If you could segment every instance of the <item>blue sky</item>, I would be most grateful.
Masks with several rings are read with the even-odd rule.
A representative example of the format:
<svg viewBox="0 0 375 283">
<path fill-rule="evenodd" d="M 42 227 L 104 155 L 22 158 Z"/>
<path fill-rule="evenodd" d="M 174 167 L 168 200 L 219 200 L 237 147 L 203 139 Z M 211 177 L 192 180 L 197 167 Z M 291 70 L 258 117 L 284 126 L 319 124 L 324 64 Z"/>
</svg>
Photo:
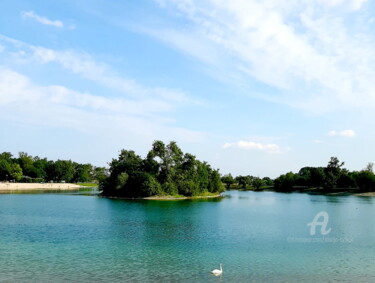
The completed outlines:
<svg viewBox="0 0 375 283">
<path fill-rule="evenodd" d="M 68 1 L 31 1 L 3 0 L 0 6 L 0 151 L 9 151 L 16 155 L 21 151 L 52 159 L 68 159 L 103 166 L 118 154 L 120 148 L 132 149 L 144 156 L 150 148 L 152 140 L 177 141 L 183 151 L 195 154 L 197 158 L 208 162 L 222 173 L 275 177 L 289 171 L 295 171 L 304 166 L 325 166 L 331 156 L 337 156 L 351 170 L 361 170 L 369 162 L 374 162 L 375 59 L 374 30 L 375 26 L 374 3 L 364 0 L 304 0 L 298 1 L 212 0 Z"/>
</svg>

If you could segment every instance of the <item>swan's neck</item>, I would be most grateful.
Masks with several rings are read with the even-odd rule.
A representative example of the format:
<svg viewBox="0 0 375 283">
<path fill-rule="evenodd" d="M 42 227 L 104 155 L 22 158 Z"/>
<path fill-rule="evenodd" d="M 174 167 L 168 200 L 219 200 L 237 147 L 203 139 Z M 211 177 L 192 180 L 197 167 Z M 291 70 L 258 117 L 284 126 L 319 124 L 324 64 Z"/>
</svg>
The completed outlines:
<svg viewBox="0 0 375 283">
<path fill-rule="evenodd" d="M 220 271 L 222 271 L 222 264 L 220 264 Z"/>
</svg>

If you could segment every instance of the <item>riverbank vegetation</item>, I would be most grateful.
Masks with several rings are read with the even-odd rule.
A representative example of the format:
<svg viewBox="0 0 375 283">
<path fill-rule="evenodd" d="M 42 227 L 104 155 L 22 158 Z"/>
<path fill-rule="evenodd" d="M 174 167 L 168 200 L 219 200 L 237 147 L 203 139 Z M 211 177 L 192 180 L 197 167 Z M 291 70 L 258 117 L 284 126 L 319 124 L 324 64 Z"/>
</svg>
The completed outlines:
<svg viewBox="0 0 375 283">
<path fill-rule="evenodd" d="M 337 157 L 331 157 L 326 167 L 303 167 L 297 173 L 289 172 L 281 175 L 275 179 L 267 177 L 262 178 L 250 175 L 234 177 L 230 174 L 222 176 L 207 163 L 197 160 L 194 155 L 182 152 L 174 141 L 166 145 L 161 141 L 155 141 L 146 158 L 142 158 L 133 151 L 129 150 L 122 150 L 117 159 L 113 159 L 109 164 L 109 169 L 102 167 L 96 167 L 90 164 L 82 164 L 68 160 L 59 160 L 55 161 L 44 158 L 34 157 L 24 152 L 20 152 L 17 158 L 7 151 L 0 154 L 0 181 L 9 181 L 29 183 L 55 182 L 60 183 L 80 183 L 93 186 L 99 185 L 101 191 L 104 196 L 122 197 L 131 197 L 168 196 L 177 197 L 213 195 L 221 193 L 225 189 L 252 190 L 256 191 L 269 190 L 281 192 L 291 192 L 295 191 L 323 193 L 342 192 L 358 193 L 375 192 L 375 175 L 373 169 L 373 163 L 368 163 L 366 167 L 359 171 L 350 171 L 344 168 L 344 162 L 340 162 Z"/>
<path fill-rule="evenodd" d="M 350 171 L 344 168 L 344 162 L 340 162 L 337 157 L 331 157 L 331 158 L 326 167 L 305 167 L 300 169 L 298 173 L 294 173 L 290 172 L 282 175 L 275 179 L 274 185 L 275 191 L 293 191 L 297 190 L 302 191 L 335 192 L 339 191 L 358 192 L 371 192 L 375 190 L 375 175 L 373 171 L 373 163 L 369 163 L 365 168 L 359 171 Z"/>
<path fill-rule="evenodd" d="M 295 191 L 304 192 L 329 193 L 338 192 L 348 192 L 352 193 L 375 192 L 375 175 L 373 171 L 373 163 L 369 163 L 365 168 L 359 171 L 350 171 L 344 168 L 344 162 L 340 162 L 337 157 L 331 157 L 326 167 L 304 167 L 300 169 L 298 173 L 289 172 L 281 175 L 273 180 L 267 177 L 262 178 L 251 176 L 238 176 L 234 178 L 230 174 L 222 176 L 222 181 L 228 189 L 257 190 L 272 190 L 280 192 L 291 192 Z"/>
<path fill-rule="evenodd" d="M 24 152 L 20 152 L 18 157 L 13 157 L 12 153 L 6 152 L 0 153 L 0 181 L 10 181 L 30 183 L 51 182 L 81 183 L 92 182 L 99 182 L 105 178 L 107 173 L 105 167 L 96 167 L 90 164 L 82 164 L 68 160 L 61 160 L 53 161 L 46 158 L 39 158 L 38 156 L 34 157 Z"/>
<path fill-rule="evenodd" d="M 234 178 L 231 174 L 227 174 L 227 175 L 222 176 L 221 180 L 225 185 L 226 189 L 249 190 L 255 190 L 255 191 L 267 189 L 272 188 L 274 184 L 274 182 L 271 178 L 267 177 L 262 178 L 254 176 L 248 175 L 244 176 L 240 175 Z"/>
<path fill-rule="evenodd" d="M 117 159 L 113 159 L 110 163 L 109 176 L 100 183 L 100 188 L 103 196 L 120 197 L 130 197 L 134 198 L 156 196 L 198 196 L 217 193 L 218 194 L 224 191 L 224 187 L 221 181 L 219 171 L 211 168 L 209 164 L 197 160 L 195 156 L 189 153 L 183 153 L 181 149 L 177 146 L 176 142 L 171 142 L 166 145 L 161 141 L 154 141 L 152 148 L 144 159 L 133 151 L 129 150 L 122 150 Z"/>
</svg>

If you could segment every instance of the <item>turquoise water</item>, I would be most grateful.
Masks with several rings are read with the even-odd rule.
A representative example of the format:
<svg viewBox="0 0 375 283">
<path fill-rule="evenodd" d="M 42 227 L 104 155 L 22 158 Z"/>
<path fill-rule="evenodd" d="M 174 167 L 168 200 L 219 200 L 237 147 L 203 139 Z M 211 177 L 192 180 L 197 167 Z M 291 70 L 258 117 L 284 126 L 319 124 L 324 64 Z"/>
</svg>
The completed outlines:
<svg viewBox="0 0 375 283">
<path fill-rule="evenodd" d="M 270 192 L 241 192 L 233 191 L 225 193 L 227 197 L 219 200 L 153 201 L 131 201 L 107 199 L 91 195 L 63 194 L 18 194 L 0 195 L 0 282 L 328 282 L 375 282 L 375 198 L 350 196 L 346 197 L 321 196 L 302 194 L 281 194 Z M 328 235 L 322 236 L 318 227 L 316 236 L 311 236 L 308 224 L 320 210 L 329 214 L 328 228 L 332 229 Z M 210 276 L 210 269 L 218 268 L 222 262 L 224 271 L 221 277 Z"/>
</svg>

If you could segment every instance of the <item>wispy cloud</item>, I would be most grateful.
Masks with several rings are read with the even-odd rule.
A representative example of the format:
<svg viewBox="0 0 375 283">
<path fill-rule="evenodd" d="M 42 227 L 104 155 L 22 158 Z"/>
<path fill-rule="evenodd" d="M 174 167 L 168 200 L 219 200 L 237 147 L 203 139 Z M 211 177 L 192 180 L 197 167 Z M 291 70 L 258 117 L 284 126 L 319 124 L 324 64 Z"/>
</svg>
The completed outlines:
<svg viewBox="0 0 375 283">
<path fill-rule="evenodd" d="M 215 57 L 216 62 L 206 60 L 207 56 L 192 45 L 190 54 L 215 68 L 217 64 L 224 64 L 222 77 L 242 77 L 240 88 L 252 93 L 251 78 L 275 89 L 272 93 L 262 93 L 264 99 L 319 113 L 335 109 L 356 107 L 375 108 L 375 72 L 373 67 L 375 62 L 374 38 L 369 26 L 361 24 L 371 19 L 362 11 L 369 3 L 364 0 L 348 0 L 280 1 L 235 0 L 231 1 L 187 0 L 157 0 L 161 7 L 174 11 L 174 15 L 184 17 L 187 21 L 181 29 L 175 28 L 165 29 L 162 37 L 155 35 L 174 48 L 180 48 L 185 53 L 190 44 L 181 47 L 173 42 L 184 42 L 181 37 L 192 36 L 202 45 L 216 48 L 217 53 L 225 56 Z"/>
<path fill-rule="evenodd" d="M 140 99 L 135 100 L 108 98 L 98 96 L 87 93 L 83 93 L 58 85 L 41 86 L 34 83 L 28 77 L 10 69 L 0 66 L 0 100 L 1 118 L 29 124 L 69 128 L 85 132 L 112 133 L 113 137 L 135 135 L 152 139 L 156 136 L 166 136 L 170 138 L 174 136 L 185 141 L 200 141 L 204 139 L 204 133 L 192 131 L 170 125 L 170 121 L 157 114 L 169 111 L 171 106 L 161 101 L 153 101 Z"/>
<path fill-rule="evenodd" d="M 23 18 L 29 18 L 34 20 L 44 25 L 52 26 L 58 28 L 62 28 L 66 27 L 62 21 L 58 20 L 51 20 L 46 17 L 41 16 L 37 14 L 33 11 L 23 11 L 22 10 L 21 15 Z M 71 29 L 75 29 L 75 27 L 74 25 L 70 25 L 66 28 Z"/>
<path fill-rule="evenodd" d="M 72 51 L 61 51 L 32 46 L 30 49 L 32 51 L 31 58 L 43 64 L 51 63 L 55 63 L 59 64 L 66 69 L 76 74 L 82 75 L 84 77 L 108 87 L 124 93 L 138 97 L 142 96 L 143 97 L 147 96 L 158 97 L 179 102 L 188 102 L 188 96 L 181 90 L 158 87 L 146 87 L 139 84 L 133 80 L 125 78 L 118 74 L 110 67 L 93 59 L 88 53 L 80 53 Z"/>
<path fill-rule="evenodd" d="M 117 91 L 126 96 L 141 99 L 157 99 L 170 102 L 175 105 L 190 103 L 200 103 L 197 99 L 190 98 L 189 95 L 181 90 L 157 86 L 153 87 L 145 86 L 138 83 L 135 80 L 124 77 L 109 66 L 94 59 L 90 54 L 71 50 L 55 50 L 38 46 L 31 45 L 5 36 L 0 35 L 0 41 L 7 45 L 12 51 L 13 56 L 12 60 L 24 63 L 47 64 L 57 64 L 69 71 L 93 82 Z"/>
<path fill-rule="evenodd" d="M 236 148 L 248 150 L 256 150 L 263 151 L 269 153 L 280 153 L 281 151 L 281 147 L 276 144 L 270 144 L 260 143 L 252 141 L 242 141 L 241 139 L 241 141 L 229 143 L 226 143 L 221 147 L 225 149 L 230 148 Z"/>
<path fill-rule="evenodd" d="M 3 120 L 15 120 L 24 123 L 72 128 L 79 131 L 95 131 L 111 132 L 120 137 L 138 136 L 138 139 L 147 139 L 152 140 L 158 137 L 165 139 L 173 139 L 192 142 L 205 140 L 205 133 L 191 130 L 176 126 L 176 121 L 170 117 L 170 113 L 181 107 L 186 107 L 195 103 L 188 95 L 182 91 L 159 86 L 151 87 L 140 84 L 134 80 L 123 77 L 109 66 L 97 61 L 89 54 L 71 50 L 59 51 L 31 45 L 0 35 L 0 43 L 4 45 L 6 53 L 1 58 L 5 65 L 0 66 L 0 102 L 1 116 Z M 21 65 L 36 66 L 52 64 L 57 64 L 64 71 L 78 75 L 79 79 L 86 79 L 107 89 L 109 94 L 115 92 L 115 95 L 102 96 L 94 93 L 78 91 L 63 85 L 54 84 L 42 85 L 36 83 L 29 77 L 10 67 L 6 67 L 8 61 L 10 65 Z"/>
<path fill-rule="evenodd" d="M 345 137 L 350 138 L 356 136 L 356 134 L 354 130 L 348 129 L 349 130 L 344 130 L 340 131 L 332 130 L 328 132 L 328 136 L 334 137 L 337 136 Z"/>
</svg>

